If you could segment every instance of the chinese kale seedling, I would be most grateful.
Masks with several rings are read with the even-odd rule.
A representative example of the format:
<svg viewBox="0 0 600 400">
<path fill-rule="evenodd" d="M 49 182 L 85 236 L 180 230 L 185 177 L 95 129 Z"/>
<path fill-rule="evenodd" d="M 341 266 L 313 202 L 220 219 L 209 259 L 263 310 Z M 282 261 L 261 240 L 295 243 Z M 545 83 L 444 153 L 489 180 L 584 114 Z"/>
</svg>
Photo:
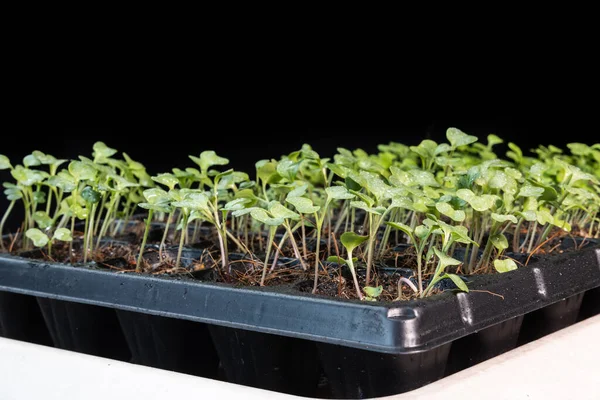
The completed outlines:
<svg viewBox="0 0 600 400">
<path fill-rule="evenodd" d="M 427 139 L 413 146 L 395 142 L 378 146 L 378 152 L 371 154 L 361 149 L 350 150 L 340 147 L 332 158 L 323 158 L 308 145 L 279 158 L 256 161 L 254 181 L 245 172 L 218 169 L 230 163 L 210 149 L 190 158 L 195 166 L 150 176 L 142 164 L 101 142 L 94 143 L 92 155 L 65 161 L 36 150 L 24 157 L 19 165 L 0 154 L 0 171 L 13 179 L 2 184 L 8 204 L 0 219 L 0 236 L 10 215 L 22 209 L 23 217 L 16 235 L 11 237 L 14 252 L 45 246 L 50 257 L 55 240 L 69 242 L 71 262 L 75 262 L 74 242 L 80 242 L 82 261 L 94 260 L 102 244 L 143 224 L 133 218 L 135 211 L 144 210 L 143 231 L 133 249 L 137 257 L 136 271 L 144 272 L 144 250 L 152 238 L 148 233 L 155 222 L 165 228 L 158 244 L 159 259 L 169 267 L 173 264 L 162 252 L 167 244 L 179 245 L 174 267 L 179 267 L 184 246 L 205 243 L 214 262 L 221 265 L 221 277 L 232 273 L 229 257 L 230 247 L 254 260 L 263 260 L 260 285 L 269 284 L 271 274 L 277 273 L 279 257 L 295 257 L 312 280 L 312 293 L 318 292 L 322 260 L 331 259 L 349 266 L 358 298 L 375 301 L 386 296 L 381 288 L 371 286 L 374 267 L 402 256 L 397 249 L 408 248 L 403 257 L 415 276 L 398 280 L 398 294 L 404 282 L 422 298 L 432 294 L 437 283 L 450 278 L 461 291 L 469 291 L 459 274 L 506 273 L 518 268 L 509 253 L 551 252 L 558 241 L 567 234 L 600 238 L 600 144 L 569 143 L 566 149 L 542 144 L 529 153 L 514 143 L 506 143 L 508 150 L 504 156 L 497 150 L 503 139 L 490 133 L 485 144 L 456 128 L 448 128 L 445 143 Z M 364 282 L 355 273 L 355 259 L 367 266 Z M 0 250 L 9 251 L 4 241 L 0 241 Z"/>
</svg>

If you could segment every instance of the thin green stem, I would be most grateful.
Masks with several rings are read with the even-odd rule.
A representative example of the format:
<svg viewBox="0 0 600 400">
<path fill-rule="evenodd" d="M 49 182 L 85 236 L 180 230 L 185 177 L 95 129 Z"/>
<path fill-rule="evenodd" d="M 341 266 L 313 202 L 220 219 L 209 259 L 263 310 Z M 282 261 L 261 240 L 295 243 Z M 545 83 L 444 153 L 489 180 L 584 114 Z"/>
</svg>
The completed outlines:
<svg viewBox="0 0 600 400">
<path fill-rule="evenodd" d="M 0 223 L 0 245 L 3 251 L 6 251 L 4 244 L 3 235 L 3 231 L 5 223 L 13 208 L 16 202 L 16 200 L 12 200 L 5 212 Z"/>
<path fill-rule="evenodd" d="M 136 266 L 136 272 L 142 272 L 142 257 L 145 247 L 150 229 L 152 218 L 153 210 L 149 208 L 148 215 L 148 216 L 146 220 L 146 225 L 145 230 L 142 241 L 139 254 L 137 259 Z"/>
<path fill-rule="evenodd" d="M 164 232 L 159 247 L 159 258 L 162 262 L 163 258 L 162 253 L 168 233 L 170 221 L 172 217 L 173 211 L 168 214 L 166 223 L 164 228 Z"/>
<path fill-rule="evenodd" d="M 316 293 L 318 285 L 318 273 L 320 258 L 320 250 L 321 228 L 321 224 L 318 216 L 315 212 L 315 216 L 317 228 L 316 233 L 317 233 L 316 242 L 315 262 L 314 271 L 314 281 L 312 293 Z"/>
<path fill-rule="evenodd" d="M 83 245 L 84 263 L 88 262 L 87 261 L 88 251 L 88 231 L 90 223 L 89 216 L 87 217 L 89 218 L 85 218 L 84 231 L 84 241 Z"/>
<path fill-rule="evenodd" d="M 268 268 L 268 265 L 270 253 L 273 243 L 275 234 L 277 227 L 275 226 L 271 226 L 269 230 L 269 240 L 266 251 L 261 280 L 260 282 L 260 286 L 264 286 L 265 281 Z"/>
<path fill-rule="evenodd" d="M 187 223 L 188 215 L 183 213 L 181 214 L 184 214 L 183 218 L 182 231 L 181 229 L 180 239 L 177 257 L 176 260 L 176 265 L 175 263 L 176 268 L 179 268 L 184 242 L 187 232 Z"/>
<path fill-rule="evenodd" d="M 307 266 L 306 266 L 304 261 L 301 256 L 299 249 L 296 242 L 292 231 L 288 221 L 284 221 L 284 225 L 295 255 L 296 257 L 300 262 L 302 267 L 305 271 L 307 270 Z"/>
<path fill-rule="evenodd" d="M 348 257 L 347 262 L 351 272 L 355 286 L 356 291 L 358 296 L 360 300 L 363 300 L 364 296 L 362 294 L 360 287 L 358 283 L 357 277 L 354 266 L 352 256 L 352 252 L 348 252 Z"/>
</svg>

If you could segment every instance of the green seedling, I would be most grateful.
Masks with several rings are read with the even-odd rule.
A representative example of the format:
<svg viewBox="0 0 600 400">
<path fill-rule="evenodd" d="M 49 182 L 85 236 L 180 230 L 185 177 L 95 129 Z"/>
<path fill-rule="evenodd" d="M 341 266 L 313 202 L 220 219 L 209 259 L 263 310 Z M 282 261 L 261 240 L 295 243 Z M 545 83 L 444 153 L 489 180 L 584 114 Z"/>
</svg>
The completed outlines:
<svg viewBox="0 0 600 400">
<path fill-rule="evenodd" d="M 31 228 L 26 231 L 25 236 L 30 239 L 33 243 L 35 247 L 42 247 L 47 246 L 48 257 L 50 257 L 51 259 L 52 241 L 56 240 L 68 242 L 72 242 L 73 239 L 69 230 L 65 228 L 58 228 L 50 239 L 45 233 L 40 230 L 36 228 Z"/>
<path fill-rule="evenodd" d="M 363 300 L 364 298 L 359 286 L 354 265 L 354 261 L 352 256 L 353 250 L 359 246 L 367 240 L 368 240 L 368 236 L 361 236 L 356 234 L 352 232 L 346 232 L 341 235 L 340 239 L 347 252 L 347 257 L 345 261 L 349 268 L 351 272 L 355 286 L 356 292 L 359 299 Z"/>
<path fill-rule="evenodd" d="M 146 201 L 146 202 L 138 204 L 138 206 L 148 210 L 148 215 L 146 219 L 145 229 L 136 264 L 136 272 L 142 272 L 142 258 L 151 224 L 154 211 L 169 213 L 172 213 L 171 198 L 168 193 L 161 189 L 155 188 L 150 189 L 144 190 L 143 195 Z M 176 265 L 178 266 L 181 253 L 181 248 L 180 248 Z M 181 237 L 184 237 L 183 233 Z"/>
<path fill-rule="evenodd" d="M 438 282 L 442 280 L 447 278 L 451 279 L 458 288 L 460 290 L 466 292 L 470 292 L 464 281 L 457 275 L 448 273 L 444 273 L 445 269 L 449 266 L 454 266 L 462 264 L 460 261 L 448 256 L 438 249 L 439 248 L 434 247 L 433 250 L 439 261 L 433 276 L 429 284 L 421 296 L 421 297 L 425 297 L 433 288 Z"/>
<path fill-rule="evenodd" d="M 379 286 L 375 287 L 367 286 L 363 288 L 363 290 L 366 295 L 363 299 L 367 301 L 377 301 L 377 298 L 382 294 L 383 290 L 383 286 Z"/>
</svg>

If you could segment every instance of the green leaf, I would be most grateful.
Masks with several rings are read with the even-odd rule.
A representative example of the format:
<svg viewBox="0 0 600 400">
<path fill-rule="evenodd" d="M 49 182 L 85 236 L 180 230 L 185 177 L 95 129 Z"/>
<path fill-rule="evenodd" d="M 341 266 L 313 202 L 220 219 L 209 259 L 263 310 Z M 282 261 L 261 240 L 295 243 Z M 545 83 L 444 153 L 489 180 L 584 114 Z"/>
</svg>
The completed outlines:
<svg viewBox="0 0 600 400">
<path fill-rule="evenodd" d="M 137 187 L 140 185 L 138 184 L 118 175 L 113 175 L 111 177 L 115 186 L 115 189 L 120 192 L 130 187 Z"/>
<path fill-rule="evenodd" d="M 510 153 L 514 157 L 510 157 L 512 158 L 516 161 L 518 160 L 522 160 L 523 156 L 523 154 L 519 146 L 518 146 L 514 143 L 510 142 L 509 141 L 508 146 L 512 151 L 512 153 L 510 152 L 508 152 L 507 155 Z"/>
<path fill-rule="evenodd" d="M 453 148 L 455 148 L 473 143 L 479 139 L 475 136 L 469 135 L 456 128 L 448 128 L 446 132 L 446 136 L 448 140 L 451 144 Z"/>
<path fill-rule="evenodd" d="M 490 237 L 490 239 L 492 243 L 495 248 L 501 251 L 507 249 L 509 245 L 508 242 L 507 238 L 501 232 Z"/>
<path fill-rule="evenodd" d="M 328 163 L 326 167 L 336 175 L 344 179 L 346 178 L 350 169 L 346 167 L 332 163 Z"/>
<path fill-rule="evenodd" d="M 588 145 L 581 143 L 571 143 L 567 144 L 567 146 L 570 150 L 572 154 L 577 155 L 584 156 L 588 155 L 591 151 L 591 149 Z"/>
<path fill-rule="evenodd" d="M 348 253 L 351 253 L 355 248 L 359 246 L 370 237 L 368 236 L 362 236 L 358 235 L 353 232 L 346 232 L 341 235 L 340 239 L 343 245 L 346 249 Z"/>
<path fill-rule="evenodd" d="M 12 168 L 9 158 L 4 155 L 0 154 L 0 170 L 2 170 Z"/>
<path fill-rule="evenodd" d="M 431 172 L 418 169 L 414 169 L 407 172 L 411 175 L 412 180 L 421 186 L 439 187 L 440 185 Z"/>
<path fill-rule="evenodd" d="M 92 154 L 95 159 L 102 160 L 110 157 L 115 154 L 117 150 L 109 147 L 104 143 L 100 141 L 97 141 L 93 146 L 93 150 L 94 150 Z"/>
<path fill-rule="evenodd" d="M 571 173 L 571 178 L 568 185 L 571 185 L 578 181 L 582 180 L 587 181 L 591 181 L 597 183 L 596 178 L 592 175 L 583 171 L 579 168 L 570 164 L 564 163 L 566 172 Z M 556 163 L 561 160 L 555 157 Z"/>
<path fill-rule="evenodd" d="M 413 232 L 413 231 L 410 226 L 404 224 L 399 222 L 387 222 L 385 223 L 393 228 L 400 230 L 409 236 L 414 243 Z"/>
<path fill-rule="evenodd" d="M 438 202 L 435 206 L 438 211 L 443 214 L 447 216 L 457 222 L 463 222 L 466 216 L 464 211 L 460 210 L 456 210 L 448 203 L 442 202 Z"/>
<path fill-rule="evenodd" d="M 73 214 L 79 219 L 84 220 L 88 218 L 89 214 L 89 210 L 86 208 L 76 203 L 72 204 L 71 203 L 70 209 Z"/>
<path fill-rule="evenodd" d="M 519 170 L 513 168 L 507 167 L 504 171 L 506 174 L 514 179 L 519 181 L 522 179 L 523 175 Z"/>
<path fill-rule="evenodd" d="M 527 210 L 522 212 L 518 212 L 516 213 L 527 221 L 532 222 L 536 220 L 537 219 L 537 215 L 535 211 L 531 210 Z"/>
<path fill-rule="evenodd" d="M 342 186 L 331 186 L 333 187 L 328 187 L 325 189 L 327 194 L 328 198 L 333 199 L 339 200 L 346 199 L 351 199 L 355 197 L 355 195 L 349 192 L 347 188 Z"/>
<path fill-rule="evenodd" d="M 27 238 L 31 239 L 33 242 L 34 246 L 38 247 L 42 247 L 46 245 L 47 244 L 49 240 L 48 236 L 38 229 L 36 228 L 32 228 L 27 230 L 25 234 Z"/>
<path fill-rule="evenodd" d="M 298 212 L 305 214 L 311 214 L 316 212 L 320 210 L 320 207 L 313 204 L 312 200 L 304 197 L 292 197 L 288 196 L 286 199 L 287 202 L 291 204 L 296 208 Z"/>
<path fill-rule="evenodd" d="M 129 157 L 127 153 L 123 152 L 123 156 L 125 159 L 127 163 L 128 168 L 133 171 L 145 171 L 145 168 L 143 164 L 134 160 Z"/>
<path fill-rule="evenodd" d="M 522 186 L 517 196 L 524 197 L 540 197 L 544 192 L 544 188 L 537 186 L 529 185 L 531 184 L 527 184 L 523 186 Z"/>
<path fill-rule="evenodd" d="M 33 193 L 33 200 L 38 204 L 42 204 L 46 202 L 46 193 L 42 191 L 38 190 L 34 192 Z"/>
<path fill-rule="evenodd" d="M 476 244 L 476 242 L 471 239 L 468 235 L 468 229 L 464 226 L 453 226 L 451 233 L 452 238 L 457 242 L 467 244 Z"/>
<path fill-rule="evenodd" d="M 494 260 L 494 266 L 497 272 L 502 273 L 508 272 L 514 270 L 518 268 L 516 263 L 511 259 L 506 259 L 502 260 Z"/>
<path fill-rule="evenodd" d="M 279 180 L 281 176 L 277 172 L 277 162 L 273 161 L 265 160 L 260 160 L 255 164 L 257 173 L 257 179 L 261 181 L 264 184 L 273 183 Z"/>
<path fill-rule="evenodd" d="M 571 230 L 571 226 L 567 221 L 563 220 L 560 219 L 558 215 L 554 215 L 553 219 L 552 224 L 568 232 L 572 231 Z"/>
<path fill-rule="evenodd" d="M 239 209 L 233 211 L 232 214 L 235 217 L 239 217 L 244 215 L 249 214 L 253 211 L 252 210 L 259 208 L 260 207 L 248 207 Z"/>
<path fill-rule="evenodd" d="M 341 265 L 342 265 L 346 264 L 346 260 L 341 257 L 335 256 L 330 256 L 328 257 L 327 257 L 326 261 L 330 263 L 335 263 Z"/>
<path fill-rule="evenodd" d="M 143 191 L 143 195 L 147 202 L 153 205 L 163 203 L 169 202 L 171 200 L 171 196 L 165 191 L 161 189 L 157 188 L 150 188 L 152 189 L 147 189 Z M 206 197 L 203 193 L 197 193 L 205 197 Z"/>
<path fill-rule="evenodd" d="M 436 247 L 433 248 L 435 254 L 438 258 L 440 261 L 441 266 L 442 270 L 446 268 L 448 266 L 460 265 L 462 262 L 451 257 L 447 255 L 442 252 Z"/>
<path fill-rule="evenodd" d="M 33 218 L 36 223 L 40 229 L 44 230 L 52 226 L 53 222 L 52 218 L 50 218 L 46 212 L 42 211 L 37 211 L 33 214 Z"/>
<path fill-rule="evenodd" d="M 544 225 L 547 223 L 551 223 L 551 225 L 554 221 L 554 218 L 548 209 L 542 208 L 536 212 L 537 220 L 539 224 Z"/>
<path fill-rule="evenodd" d="M 268 214 L 264 209 L 258 208 L 253 208 L 250 214 L 254 219 L 266 225 L 271 226 L 279 226 L 284 222 L 284 218 L 274 218 L 268 215 Z"/>
<path fill-rule="evenodd" d="M 414 209 L 414 205 L 412 201 L 408 196 L 395 195 L 392 197 L 392 201 L 389 207 L 390 208 L 398 208 L 412 210 Z"/>
<path fill-rule="evenodd" d="M 101 194 L 93 189 L 89 186 L 87 186 L 81 191 L 81 196 L 86 202 L 94 204 L 99 202 L 101 198 Z"/>
<path fill-rule="evenodd" d="M 440 192 L 434 189 L 429 187 L 430 186 L 427 186 L 423 187 L 423 192 L 425 195 L 426 196 L 431 199 L 439 199 L 440 197 Z"/>
<path fill-rule="evenodd" d="M 66 228 L 59 228 L 54 232 L 53 239 L 62 241 L 66 241 L 68 242 L 73 240 L 70 230 Z"/>
<path fill-rule="evenodd" d="M 425 159 L 432 159 L 435 155 L 435 151 L 437 148 L 437 143 L 431 140 L 426 139 L 421 142 L 418 146 L 410 146 L 410 150 L 416 153 Z"/>
<path fill-rule="evenodd" d="M 303 195 L 307 192 L 308 184 L 305 183 L 298 186 L 289 192 L 288 195 L 289 198 L 294 197 L 298 197 L 305 196 Z"/>
<path fill-rule="evenodd" d="M 440 143 L 436 148 L 434 152 L 435 155 L 437 155 L 448 152 L 452 150 L 452 147 L 446 143 Z"/>
<path fill-rule="evenodd" d="M 371 297 L 372 298 L 376 298 L 382 294 L 383 290 L 383 286 L 379 285 L 381 286 L 376 287 L 372 287 L 368 286 L 364 287 L 363 290 L 367 296 Z"/>
<path fill-rule="evenodd" d="M 469 290 L 465 282 L 457 275 L 453 274 L 446 273 L 440 277 L 440 280 L 448 278 L 452 280 L 452 282 L 456 285 L 458 289 L 464 292 L 469 292 Z"/>
<path fill-rule="evenodd" d="M 246 206 L 253 202 L 251 198 L 245 198 L 241 197 L 243 198 L 237 198 L 226 203 L 224 207 L 221 209 L 228 211 L 233 211 L 240 210 L 246 208 Z"/>
<path fill-rule="evenodd" d="M 39 160 L 32 154 L 29 154 L 23 158 L 23 163 L 25 167 L 38 166 L 41 164 Z"/>
<path fill-rule="evenodd" d="M 288 158 L 286 158 L 278 162 L 276 169 L 278 174 L 289 181 L 294 181 L 299 170 L 301 162 L 296 162 Z"/>
<path fill-rule="evenodd" d="M 366 171 L 361 171 L 359 176 L 351 176 L 364 187 L 371 194 L 380 201 L 391 197 L 390 191 L 391 187 L 384 182 L 381 178 L 379 174 L 374 173 Z"/>
<path fill-rule="evenodd" d="M 504 140 L 494 134 L 489 134 L 487 138 L 488 143 L 488 147 L 490 148 L 495 145 L 500 144 L 504 142 Z"/>
<path fill-rule="evenodd" d="M 53 165 L 57 166 L 61 164 L 67 160 L 57 160 L 54 156 L 47 154 L 42 153 L 44 152 L 38 151 L 37 150 L 32 152 L 32 155 L 39 160 L 40 163 L 46 165 Z"/>
<path fill-rule="evenodd" d="M 502 223 L 508 221 L 515 223 L 519 222 L 518 221 L 516 217 L 514 215 L 504 214 L 491 213 L 491 215 L 492 219 L 498 222 Z"/>
<path fill-rule="evenodd" d="M 97 170 L 92 166 L 80 161 L 73 161 L 68 165 L 68 170 L 71 174 L 77 181 L 86 180 L 93 180 L 97 174 Z"/>
<path fill-rule="evenodd" d="M 494 195 L 486 195 L 486 194 L 478 196 L 473 193 L 470 189 L 459 189 L 456 193 L 458 197 L 468 202 L 471 207 L 477 211 L 482 212 L 488 210 L 494 206 L 498 197 Z"/>
<path fill-rule="evenodd" d="M 543 193 L 542 194 L 539 198 L 539 200 L 548 201 L 553 201 L 557 199 L 558 198 L 558 194 L 556 190 L 552 187 L 543 183 L 530 179 L 527 180 L 533 185 L 539 187 L 543 189 Z"/>
<path fill-rule="evenodd" d="M 5 188 L 4 193 L 9 201 L 18 200 L 22 198 L 22 193 L 19 187 L 18 186 L 8 182 L 5 182 L 1 185 Z"/>
<path fill-rule="evenodd" d="M 273 217 L 278 218 L 297 220 L 300 219 L 300 215 L 287 208 L 278 202 L 277 201 L 273 201 L 270 206 L 269 211 Z"/>
<path fill-rule="evenodd" d="M 415 236 L 421 240 L 423 240 L 427 238 L 430 234 L 431 233 L 431 229 L 424 225 L 419 225 L 415 227 L 414 232 Z"/>
<path fill-rule="evenodd" d="M 73 191 L 76 187 L 76 181 L 74 177 L 67 171 L 63 170 L 58 173 L 57 175 L 49 177 L 46 182 L 51 186 L 58 188 L 68 193 Z"/>
<path fill-rule="evenodd" d="M 507 174 L 502 171 L 492 171 L 491 177 L 490 178 L 488 182 L 489 187 L 495 189 L 499 189 L 506 190 L 507 187 L 509 183 L 509 178 Z"/>
<path fill-rule="evenodd" d="M 383 207 L 369 207 L 368 204 L 362 201 L 351 201 L 350 205 L 353 207 L 358 208 L 370 213 L 375 214 L 383 215 L 383 213 L 387 210 Z"/>
<path fill-rule="evenodd" d="M 350 190 L 351 193 L 355 195 L 359 198 L 369 207 L 370 207 L 375 204 L 375 200 L 369 196 L 365 194 L 358 191 Z"/>
<path fill-rule="evenodd" d="M 237 198 L 247 198 L 256 201 L 257 198 L 252 189 L 248 188 L 249 189 L 243 189 L 236 192 L 234 197 Z"/>
<path fill-rule="evenodd" d="M 203 151 L 200 155 L 200 157 L 190 156 L 188 157 L 199 166 L 202 173 L 205 174 L 207 173 L 209 168 L 215 165 L 226 165 L 229 163 L 228 159 L 218 156 L 215 151 L 209 150 L 207 151 Z"/>
<path fill-rule="evenodd" d="M 176 187 L 175 186 L 179 184 L 179 180 L 175 175 L 168 173 L 163 173 L 158 175 L 150 178 L 156 182 L 166 186 L 171 190 L 172 190 Z"/>
<path fill-rule="evenodd" d="M 354 193 L 354 191 L 358 191 L 362 189 L 361 185 L 349 176 L 346 176 L 345 181 L 345 185 L 348 190 Z"/>
<path fill-rule="evenodd" d="M 38 183 L 42 183 L 43 181 L 48 175 L 46 172 L 25 168 L 18 164 L 15 168 L 10 171 L 12 176 L 16 179 L 19 184 L 23 186 L 31 186 Z"/>
<path fill-rule="evenodd" d="M 479 166 L 469 168 L 466 174 L 461 175 L 458 180 L 457 184 L 459 189 L 461 188 L 470 189 L 475 181 L 480 176 L 481 172 Z"/>
<path fill-rule="evenodd" d="M 210 212 L 208 205 L 209 199 L 205 193 L 201 192 L 185 192 L 182 201 L 171 202 L 171 206 L 185 208 L 192 210 L 204 210 Z M 146 190 L 143 194 L 145 195 Z"/>
<path fill-rule="evenodd" d="M 304 158 L 314 160 L 318 160 L 320 157 L 318 153 L 316 151 L 312 150 L 311 146 L 307 144 L 303 144 L 301 149 L 302 155 Z"/>
</svg>

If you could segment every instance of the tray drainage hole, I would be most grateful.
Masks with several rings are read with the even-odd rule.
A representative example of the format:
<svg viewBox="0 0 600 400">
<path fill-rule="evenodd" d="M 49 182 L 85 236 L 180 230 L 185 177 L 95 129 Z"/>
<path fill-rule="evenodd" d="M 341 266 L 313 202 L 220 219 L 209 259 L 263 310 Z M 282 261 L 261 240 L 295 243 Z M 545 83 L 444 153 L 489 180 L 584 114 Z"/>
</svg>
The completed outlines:
<svg viewBox="0 0 600 400">
<path fill-rule="evenodd" d="M 404 320 L 413 319 L 417 317 L 416 313 L 413 309 L 405 308 L 392 308 L 388 310 L 387 317 L 391 319 L 400 319 Z"/>
</svg>

